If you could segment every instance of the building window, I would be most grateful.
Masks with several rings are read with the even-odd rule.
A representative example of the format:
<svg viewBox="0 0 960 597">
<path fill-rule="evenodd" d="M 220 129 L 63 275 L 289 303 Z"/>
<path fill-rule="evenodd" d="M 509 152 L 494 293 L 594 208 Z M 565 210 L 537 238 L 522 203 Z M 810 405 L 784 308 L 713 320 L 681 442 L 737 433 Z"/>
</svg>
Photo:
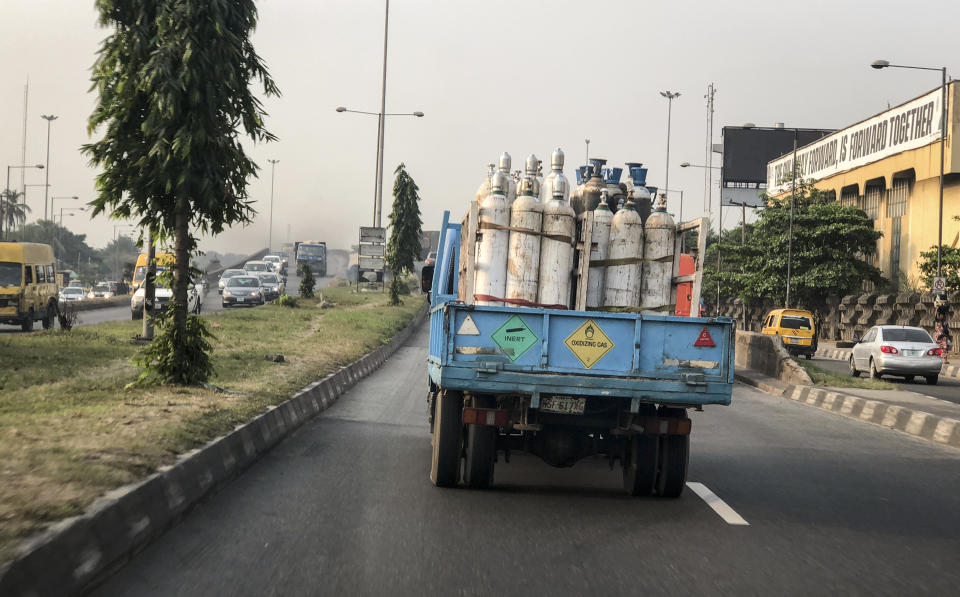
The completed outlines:
<svg viewBox="0 0 960 597">
<path fill-rule="evenodd" d="M 850 206 L 857 207 L 859 198 L 856 186 L 841 190 L 841 204 L 845 206 Z"/>
<path fill-rule="evenodd" d="M 884 190 L 883 187 L 877 186 L 868 186 L 863 199 L 863 210 L 871 220 L 877 220 L 879 216 L 879 210 Z"/>
<path fill-rule="evenodd" d="M 899 285 L 900 258 L 901 248 L 901 217 L 893 217 L 892 222 L 889 279 L 895 284 Z"/>
<path fill-rule="evenodd" d="M 909 179 L 895 179 L 891 190 L 888 197 L 887 208 L 887 217 L 894 218 L 904 216 L 906 212 L 906 207 L 909 190 Z"/>
</svg>

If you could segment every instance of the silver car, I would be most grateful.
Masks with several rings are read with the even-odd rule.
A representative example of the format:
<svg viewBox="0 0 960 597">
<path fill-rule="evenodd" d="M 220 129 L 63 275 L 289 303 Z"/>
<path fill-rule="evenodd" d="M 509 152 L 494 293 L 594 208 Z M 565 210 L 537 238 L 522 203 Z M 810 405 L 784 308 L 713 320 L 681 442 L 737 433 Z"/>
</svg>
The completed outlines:
<svg viewBox="0 0 960 597">
<path fill-rule="evenodd" d="M 855 342 L 849 362 L 850 372 L 855 378 L 862 372 L 868 372 L 871 378 L 877 379 L 886 374 L 902 376 L 911 381 L 917 376 L 923 376 L 929 385 L 936 385 L 942 366 L 941 350 L 926 331 L 921 328 L 901 326 L 875 326 L 867 331 L 862 339 L 853 338 Z"/>
</svg>

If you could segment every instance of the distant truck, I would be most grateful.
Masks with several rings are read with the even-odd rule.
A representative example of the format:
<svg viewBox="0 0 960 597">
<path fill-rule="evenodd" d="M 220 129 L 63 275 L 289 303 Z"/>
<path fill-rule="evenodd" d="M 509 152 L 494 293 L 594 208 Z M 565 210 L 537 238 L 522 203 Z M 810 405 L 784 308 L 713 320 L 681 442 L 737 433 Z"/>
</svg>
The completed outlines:
<svg viewBox="0 0 960 597">
<path fill-rule="evenodd" d="M 296 257 L 297 271 L 300 271 L 302 265 L 308 265 L 315 276 L 324 277 L 327 275 L 327 254 L 326 243 L 322 241 L 302 241 L 297 244 L 296 251 Z"/>
</svg>

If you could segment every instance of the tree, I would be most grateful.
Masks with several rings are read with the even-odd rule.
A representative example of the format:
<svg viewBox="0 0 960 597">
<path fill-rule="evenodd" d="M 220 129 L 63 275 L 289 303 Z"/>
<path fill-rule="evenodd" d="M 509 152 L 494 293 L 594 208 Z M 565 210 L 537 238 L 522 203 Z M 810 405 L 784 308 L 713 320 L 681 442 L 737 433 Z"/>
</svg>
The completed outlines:
<svg viewBox="0 0 960 597">
<path fill-rule="evenodd" d="M 399 297 L 404 275 L 413 272 L 416 260 L 419 259 L 421 250 L 422 222 L 420 217 L 418 187 L 405 168 L 405 164 L 401 163 L 395 170 L 396 176 L 393 189 L 394 200 L 390 216 L 391 232 L 386 248 L 385 265 L 393 274 L 390 289 L 391 302 L 395 305 L 400 303 Z"/>
<path fill-rule="evenodd" d="M 26 204 L 20 202 L 23 193 L 13 190 L 6 189 L 0 196 L 0 230 L 3 234 L 0 238 L 8 238 L 10 230 L 23 224 L 30 209 Z"/>
<path fill-rule="evenodd" d="M 941 253 L 942 273 L 946 280 L 947 292 L 955 292 L 960 290 L 960 248 L 941 245 Z M 931 249 L 920 253 L 919 267 L 922 279 L 927 288 L 932 288 L 933 279 L 937 274 L 937 248 L 935 244 Z"/>
<path fill-rule="evenodd" d="M 100 98 L 89 120 L 90 133 L 104 127 L 104 138 L 82 149 L 103 172 L 96 179 L 98 195 L 92 202 L 94 216 L 104 211 L 119 219 L 137 218 L 141 227 L 152 229 L 159 240 L 173 237 L 175 256 L 172 317 L 156 342 L 171 353 L 150 363 L 164 367 L 160 382 L 190 383 L 205 380 L 190 370 L 195 366 L 204 367 L 195 357 L 203 332 L 188 333 L 187 288 L 190 281 L 190 257 L 196 246 L 195 232 L 217 234 L 235 223 L 249 223 L 255 212 L 247 194 L 247 182 L 259 169 L 245 154 L 239 140 L 243 133 L 256 141 L 275 140 L 262 124 L 265 113 L 261 101 L 252 94 L 249 86 L 258 80 L 266 97 L 280 94 L 250 39 L 258 18 L 253 0 L 213 2 L 206 0 L 96 0 L 100 24 L 114 29 L 101 45 L 91 76 Z M 190 323 L 189 330 L 203 329 L 202 323 Z"/>
<path fill-rule="evenodd" d="M 866 262 L 862 257 L 874 254 L 881 233 L 874 229 L 872 220 L 859 208 L 842 205 L 817 188 L 809 180 L 797 183 L 796 202 L 794 206 L 791 270 L 791 306 L 823 307 L 827 296 L 858 293 L 864 281 L 879 284 L 885 283 L 880 270 Z M 708 248 L 705 260 L 704 301 L 712 304 L 716 302 L 718 279 L 723 296 L 736 296 L 749 305 L 768 300 L 781 304 L 785 302 L 791 196 L 776 199 L 765 196 L 766 207 L 760 208 L 758 221 L 746 228 L 746 241 L 742 246 L 740 229 L 724 232 L 719 247 L 722 258 L 721 274 L 716 274 L 716 241 Z"/>
</svg>

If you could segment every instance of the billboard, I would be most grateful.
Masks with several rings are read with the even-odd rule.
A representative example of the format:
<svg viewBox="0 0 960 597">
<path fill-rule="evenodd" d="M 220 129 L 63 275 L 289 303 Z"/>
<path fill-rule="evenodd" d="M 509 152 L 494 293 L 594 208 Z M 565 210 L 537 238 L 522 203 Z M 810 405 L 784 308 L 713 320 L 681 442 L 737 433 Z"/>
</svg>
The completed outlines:
<svg viewBox="0 0 960 597">
<path fill-rule="evenodd" d="M 800 129 L 761 127 L 739 127 L 727 126 L 722 128 L 723 156 L 721 188 L 721 201 L 724 206 L 740 206 L 742 202 L 746 202 L 748 207 L 756 207 L 762 205 L 758 195 L 767 190 L 768 176 L 767 163 L 793 151 L 795 135 L 798 147 L 814 142 L 834 132 L 832 129 Z"/>
<path fill-rule="evenodd" d="M 933 143 L 939 139 L 942 108 L 942 90 L 938 89 L 801 147 L 797 153 L 797 169 L 800 177 L 817 180 L 879 160 L 901 152 Z M 778 159 L 771 159 L 767 167 L 766 182 L 771 193 L 778 193 L 786 190 L 793 167 L 793 157 L 792 152 Z"/>
</svg>

